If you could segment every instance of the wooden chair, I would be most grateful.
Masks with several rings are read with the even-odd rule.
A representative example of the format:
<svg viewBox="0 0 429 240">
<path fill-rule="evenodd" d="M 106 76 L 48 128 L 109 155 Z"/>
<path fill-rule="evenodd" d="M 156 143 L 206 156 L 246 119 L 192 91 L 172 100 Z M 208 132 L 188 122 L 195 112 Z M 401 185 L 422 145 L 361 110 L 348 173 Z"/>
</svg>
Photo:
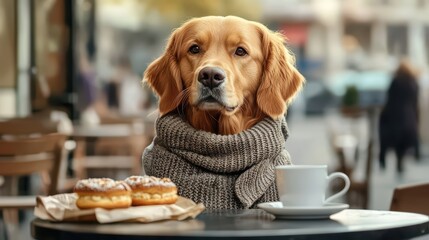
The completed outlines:
<svg viewBox="0 0 429 240">
<path fill-rule="evenodd" d="M 20 118 L 16 118 L 10 119 L 4 121 L 0 121 L 0 139 L 12 139 L 33 137 L 43 135 L 45 134 L 58 133 L 58 122 L 50 120 L 48 116 L 44 116 L 47 114 L 39 114 L 39 115 Z M 67 164 L 65 159 L 67 154 L 66 148 L 63 148 L 62 156 L 62 160 L 60 164 L 59 174 L 58 181 L 58 192 L 66 192 L 70 191 L 73 187 L 77 180 L 76 178 L 67 176 Z M 42 181 L 49 177 L 44 173 L 42 173 Z"/>
<path fill-rule="evenodd" d="M 354 174 L 355 175 L 358 169 L 359 157 L 357 153 L 355 155 L 356 159 L 353 159 L 353 162 L 347 161 L 344 151 L 340 146 L 336 146 L 334 150 L 336 155 L 339 162 L 338 167 L 335 171 L 343 172 L 349 177 L 351 182 L 349 191 L 347 192 L 346 197 L 347 203 L 353 208 L 359 208 L 366 209 L 368 208 L 371 177 L 372 167 L 373 142 L 370 140 L 366 149 L 366 154 L 362 160 L 364 160 L 363 165 L 365 166 L 359 166 L 364 168 L 363 175 L 359 178 L 355 178 Z M 332 191 L 337 191 L 343 187 L 343 183 L 334 186 Z"/>
<path fill-rule="evenodd" d="M 360 208 L 367 209 L 369 205 L 369 198 L 371 178 L 374 137 L 374 113 L 373 108 L 361 107 L 357 106 L 355 107 L 341 107 L 336 121 L 336 125 L 332 125 L 332 131 L 330 135 L 330 139 L 331 145 L 338 164 L 334 170 L 345 173 L 350 179 L 351 184 L 349 190 L 346 195 L 346 199 L 351 208 Z M 333 185 L 332 190 L 337 191 L 344 186 L 343 182 L 339 181 Z"/>
<path fill-rule="evenodd" d="M 0 136 L 8 135 L 19 136 L 27 136 L 31 134 L 44 134 L 57 132 L 57 123 L 47 120 L 36 118 L 28 117 L 30 118 L 15 118 L 0 122 Z"/>
<path fill-rule="evenodd" d="M 60 134 L 55 133 L 29 138 L 20 138 L 8 140 L 0 140 L 0 176 L 18 176 L 27 175 L 38 172 L 48 171 L 50 180 L 49 186 L 47 188 L 47 194 L 55 194 L 57 191 L 58 176 L 61 158 L 61 154 L 66 136 Z"/>
<path fill-rule="evenodd" d="M 17 209 L 31 208 L 35 206 L 35 196 L 17 196 L 17 177 L 43 172 L 48 172 L 49 180 L 49 184 L 43 187 L 46 194 L 53 194 L 57 193 L 58 176 L 60 165 L 62 151 L 66 137 L 61 134 L 54 133 L 28 138 L 17 138 L 9 140 L 0 140 L 0 176 L 7 177 L 9 181 L 7 186 L 3 186 L 2 190 L 5 192 L 0 197 L 0 207 L 3 211 L 3 215 L 7 230 L 11 237 L 15 231 L 18 223 L 18 214 Z"/>
<path fill-rule="evenodd" d="M 420 183 L 422 184 L 405 185 L 397 187 L 394 190 L 390 208 L 391 211 L 399 211 L 419 213 L 429 215 L 429 183 Z"/>
</svg>

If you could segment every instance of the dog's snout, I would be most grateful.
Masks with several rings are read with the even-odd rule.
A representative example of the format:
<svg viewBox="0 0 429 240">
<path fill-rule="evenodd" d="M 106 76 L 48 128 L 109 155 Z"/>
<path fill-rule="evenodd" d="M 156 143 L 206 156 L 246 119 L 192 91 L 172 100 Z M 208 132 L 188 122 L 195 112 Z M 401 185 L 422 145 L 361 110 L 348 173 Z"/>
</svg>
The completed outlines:
<svg viewBox="0 0 429 240">
<path fill-rule="evenodd" d="M 226 75 L 224 71 L 220 68 L 216 67 L 206 67 L 202 69 L 201 69 L 198 76 L 198 81 L 208 88 L 212 89 L 217 87 L 225 81 Z"/>
</svg>

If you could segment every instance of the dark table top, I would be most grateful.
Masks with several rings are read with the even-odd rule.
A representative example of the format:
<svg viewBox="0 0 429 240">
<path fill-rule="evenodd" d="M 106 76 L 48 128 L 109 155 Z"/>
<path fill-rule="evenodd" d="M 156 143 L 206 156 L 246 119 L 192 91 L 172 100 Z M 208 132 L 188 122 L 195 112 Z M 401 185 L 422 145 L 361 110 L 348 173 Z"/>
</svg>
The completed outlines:
<svg viewBox="0 0 429 240">
<path fill-rule="evenodd" d="M 86 223 L 55 223 L 37 219 L 32 221 L 32 236 L 36 239 L 42 240 L 47 239 L 154 239 L 166 238 L 183 239 L 201 239 L 205 238 L 216 239 L 235 239 L 239 238 L 254 239 L 407 239 L 429 233 L 429 217 L 425 215 L 410 213 L 383 211 L 361 210 L 348 209 L 333 215 L 329 219 L 315 220 L 289 220 L 277 219 L 272 215 L 259 209 L 251 210 L 229 210 L 205 211 L 195 219 L 180 221 L 165 221 L 147 224 L 137 223 L 122 223 L 108 224 Z"/>
</svg>

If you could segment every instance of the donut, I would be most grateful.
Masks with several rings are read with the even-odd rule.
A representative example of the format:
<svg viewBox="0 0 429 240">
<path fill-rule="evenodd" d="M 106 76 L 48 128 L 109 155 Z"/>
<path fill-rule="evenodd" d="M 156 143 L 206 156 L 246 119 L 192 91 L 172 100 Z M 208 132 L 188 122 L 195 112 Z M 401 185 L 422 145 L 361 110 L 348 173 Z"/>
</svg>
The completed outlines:
<svg viewBox="0 0 429 240">
<path fill-rule="evenodd" d="M 145 176 L 131 176 L 124 180 L 132 189 L 132 206 L 150 205 L 167 204 L 172 204 L 176 202 L 178 198 L 176 185 L 168 178 L 159 178 L 151 176 L 143 175 Z"/>
<path fill-rule="evenodd" d="M 74 191 L 78 196 L 76 203 L 77 207 L 81 209 L 98 208 L 112 209 L 119 208 L 125 208 L 130 207 L 132 202 L 131 197 L 131 189 L 125 182 L 121 181 L 116 181 L 112 179 L 108 178 L 90 178 L 88 179 L 79 180 L 74 187 Z"/>
</svg>

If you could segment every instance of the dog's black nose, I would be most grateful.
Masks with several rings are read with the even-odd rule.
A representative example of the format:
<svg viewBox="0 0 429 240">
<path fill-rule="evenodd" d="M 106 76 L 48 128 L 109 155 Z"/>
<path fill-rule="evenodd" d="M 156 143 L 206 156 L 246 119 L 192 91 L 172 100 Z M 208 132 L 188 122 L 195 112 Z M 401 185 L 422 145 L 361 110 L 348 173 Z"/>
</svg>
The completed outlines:
<svg viewBox="0 0 429 240">
<path fill-rule="evenodd" d="M 200 70 L 198 77 L 198 81 L 202 83 L 205 86 L 211 89 L 218 87 L 219 85 L 223 83 L 226 77 L 226 75 L 224 71 L 220 68 L 216 67 L 206 67 Z"/>
</svg>

